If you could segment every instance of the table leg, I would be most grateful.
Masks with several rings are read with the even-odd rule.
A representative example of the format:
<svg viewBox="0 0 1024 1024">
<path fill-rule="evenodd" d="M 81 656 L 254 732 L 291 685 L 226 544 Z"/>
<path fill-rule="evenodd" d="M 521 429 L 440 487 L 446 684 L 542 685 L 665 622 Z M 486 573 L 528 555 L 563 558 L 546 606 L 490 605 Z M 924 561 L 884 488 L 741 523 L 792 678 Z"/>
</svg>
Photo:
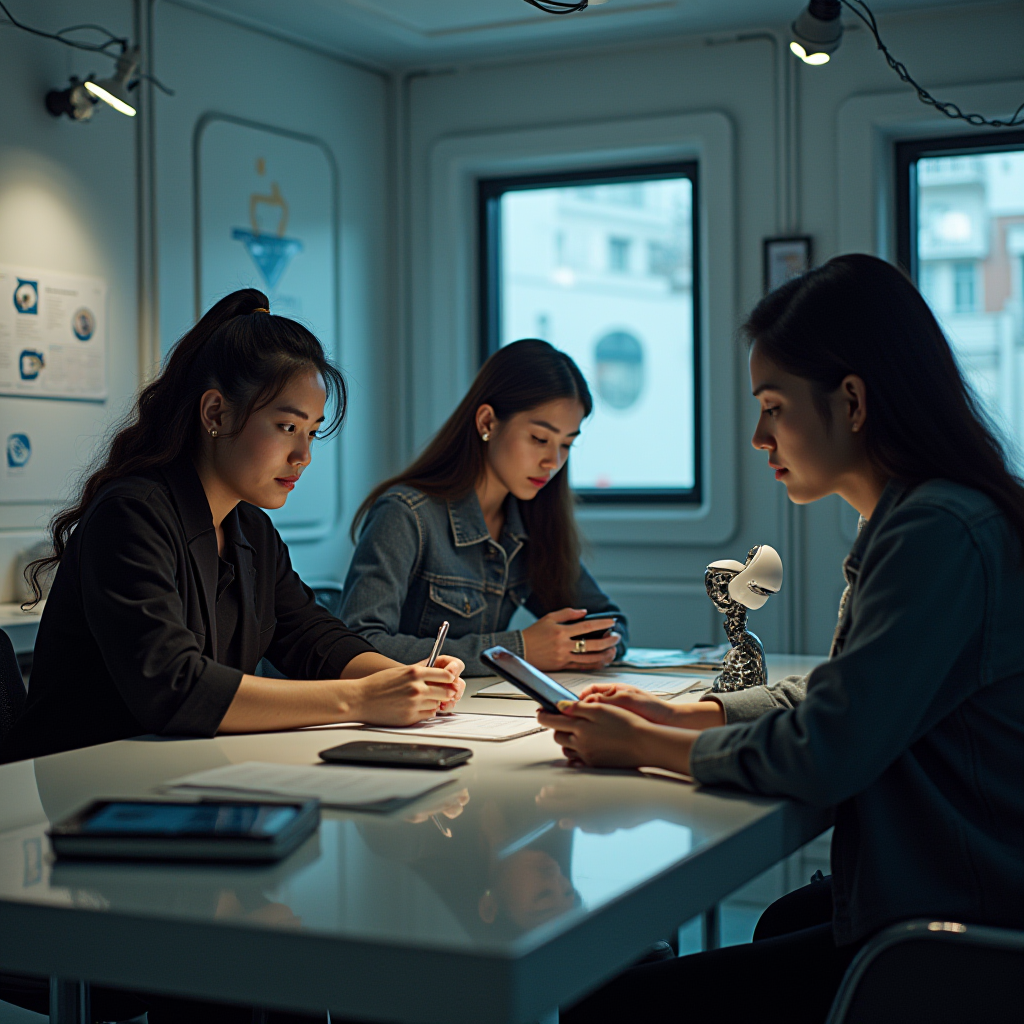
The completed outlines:
<svg viewBox="0 0 1024 1024">
<path fill-rule="evenodd" d="M 716 904 L 703 912 L 703 949 L 708 950 L 718 948 L 720 944 L 720 922 L 719 905 Z"/>
<path fill-rule="evenodd" d="M 87 982 L 50 976 L 50 1001 L 49 1018 L 50 1024 L 91 1024 L 90 988 Z"/>
</svg>

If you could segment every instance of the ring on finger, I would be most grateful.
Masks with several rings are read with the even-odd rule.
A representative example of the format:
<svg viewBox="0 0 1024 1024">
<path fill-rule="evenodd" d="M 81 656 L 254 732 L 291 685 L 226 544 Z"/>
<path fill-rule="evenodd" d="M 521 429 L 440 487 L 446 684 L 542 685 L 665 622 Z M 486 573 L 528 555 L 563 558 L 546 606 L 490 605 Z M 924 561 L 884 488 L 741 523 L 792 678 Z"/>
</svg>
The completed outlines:
<svg viewBox="0 0 1024 1024">
<path fill-rule="evenodd" d="M 578 654 L 586 653 L 586 641 L 582 639 L 577 639 L 574 644 L 573 653 Z"/>
</svg>

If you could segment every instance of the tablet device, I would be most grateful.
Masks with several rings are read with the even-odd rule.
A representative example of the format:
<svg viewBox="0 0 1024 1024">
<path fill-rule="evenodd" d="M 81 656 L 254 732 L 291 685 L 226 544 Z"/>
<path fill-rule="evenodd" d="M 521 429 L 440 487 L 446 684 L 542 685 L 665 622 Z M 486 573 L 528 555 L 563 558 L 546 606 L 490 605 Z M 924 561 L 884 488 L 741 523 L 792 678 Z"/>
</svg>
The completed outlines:
<svg viewBox="0 0 1024 1024">
<path fill-rule="evenodd" d="M 235 801 L 178 802 L 149 800 L 98 800 L 52 827 L 48 834 L 57 857 L 124 860 L 229 861 L 273 862 L 284 857 L 316 830 L 321 816 L 317 800 L 287 802 Z"/>
<path fill-rule="evenodd" d="M 579 699 L 576 694 L 503 647 L 497 646 L 483 651 L 480 656 L 482 662 L 539 703 L 546 712 L 560 713 L 556 702 L 564 700 L 575 702 Z"/>
<path fill-rule="evenodd" d="M 318 757 L 329 763 L 384 767 L 417 768 L 444 770 L 463 764 L 472 757 L 472 750 L 468 748 L 427 744 L 368 741 L 352 741 L 321 751 Z"/>
</svg>

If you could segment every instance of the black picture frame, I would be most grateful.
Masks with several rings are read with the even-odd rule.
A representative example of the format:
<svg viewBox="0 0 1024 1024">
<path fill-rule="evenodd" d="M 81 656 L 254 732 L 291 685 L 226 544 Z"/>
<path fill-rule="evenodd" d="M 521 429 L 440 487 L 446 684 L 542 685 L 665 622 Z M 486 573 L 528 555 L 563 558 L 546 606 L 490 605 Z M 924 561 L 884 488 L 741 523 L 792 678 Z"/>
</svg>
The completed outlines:
<svg viewBox="0 0 1024 1024">
<path fill-rule="evenodd" d="M 788 281 L 805 273 L 812 268 L 813 254 L 813 241 L 811 236 L 802 235 L 765 238 L 763 242 L 763 290 L 766 295 Z"/>
</svg>

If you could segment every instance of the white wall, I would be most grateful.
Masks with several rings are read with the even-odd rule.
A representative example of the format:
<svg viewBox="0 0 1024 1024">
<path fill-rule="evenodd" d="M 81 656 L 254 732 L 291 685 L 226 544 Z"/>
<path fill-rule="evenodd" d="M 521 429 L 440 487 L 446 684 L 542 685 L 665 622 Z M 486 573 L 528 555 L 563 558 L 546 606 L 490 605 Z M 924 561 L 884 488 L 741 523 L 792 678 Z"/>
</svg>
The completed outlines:
<svg viewBox="0 0 1024 1024">
<path fill-rule="evenodd" d="M 52 118 L 42 104 L 47 89 L 65 84 L 70 73 L 107 72 L 112 62 L 0 25 L 0 84 L 5 100 L 0 112 L 0 262 L 102 276 L 109 284 L 108 401 L 94 404 L 0 397 L 0 428 L 23 430 L 62 449 L 64 455 L 34 444 L 34 457 L 59 467 L 52 500 L 65 494 L 106 429 L 126 408 L 144 375 L 194 319 L 192 167 L 194 129 L 204 113 L 219 112 L 318 136 L 328 146 L 339 169 L 339 357 L 351 385 L 350 421 L 340 441 L 322 448 L 317 457 L 340 460 L 341 511 L 326 540 L 292 544 L 293 560 L 306 578 L 343 579 L 350 548 L 344 534 L 356 505 L 388 464 L 390 437 L 387 278 L 388 235 L 387 82 L 382 76 L 169 3 L 150 0 L 89 0 L 87 18 L 131 38 L 151 25 L 152 68 L 176 95 L 156 93 L 151 114 L 144 101 L 135 120 L 101 108 L 87 124 Z M 6 476 L 0 464 L 0 602 L 15 598 L 14 561 L 17 552 L 40 538 L 52 503 L 25 504 L 18 478 Z M 52 30 L 85 20 L 82 4 L 61 0 L 23 12 L 30 23 Z M 300 485 L 288 504 L 303 500 Z"/>
<path fill-rule="evenodd" d="M 158 75 L 176 90 L 175 97 L 156 96 L 155 149 L 160 341 L 164 352 L 194 321 L 196 306 L 193 276 L 193 152 L 195 127 L 203 116 L 214 112 L 315 137 L 328 147 L 338 168 L 339 206 L 339 342 L 337 355 L 351 386 L 349 418 L 341 438 L 318 449 L 314 459 L 340 459 L 340 512 L 327 537 L 311 542 L 287 537 L 295 566 L 307 580 L 343 579 L 351 549 L 346 537 L 353 512 L 387 464 L 392 411 L 388 399 L 392 362 L 388 357 L 387 273 L 388 243 L 387 91 L 385 78 L 288 43 L 169 3 L 158 3 L 153 16 L 154 62 Z M 289 498 L 288 507 L 303 502 L 302 483 Z"/>
<path fill-rule="evenodd" d="M 587 124 L 614 134 L 617 125 L 677 115 L 718 114 L 731 124 L 734 143 L 736 258 L 728 269 L 735 298 L 731 324 L 716 323 L 708 340 L 718 354 L 723 346 L 736 368 L 734 394 L 712 393 L 711 406 L 738 407 L 738 434 L 725 448 L 711 440 L 716 467 L 733 474 L 739 511 L 733 536 L 710 544 L 698 537 L 695 525 L 682 521 L 654 545 L 640 518 L 630 538 L 626 519 L 616 540 L 590 526 L 593 568 L 632 616 L 635 641 L 672 646 L 720 638 L 720 626 L 703 591 L 703 568 L 712 557 L 741 557 L 752 543 L 769 542 L 781 549 L 787 569 L 784 595 L 751 618 L 768 648 L 826 652 L 843 583 L 839 567 L 856 527 L 835 498 L 801 510 L 791 506 L 748 441 L 756 418 L 743 352 L 732 331 L 761 295 L 761 239 L 779 233 L 813 234 L 818 263 L 840 251 L 839 227 L 847 197 L 837 189 L 839 141 L 835 128 L 844 106 L 863 93 L 906 93 L 864 31 L 850 31 L 831 65 L 805 68 L 765 34 L 730 40 L 687 39 L 589 55 L 561 55 L 466 68 L 409 78 L 402 93 L 408 97 L 400 142 L 408 156 L 403 167 L 409 207 L 406 267 L 410 281 L 410 311 L 403 339 L 405 369 L 415 367 L 415 383 L 407 381 L 411 412 L 404 437 L 407 453 L 421 445 L 465 387 L 476 367 L 476 326 L 471 320 L 439 333 L 436 311 L 448 296 L 428 258 L 436 222 L 438 153 L 471 150 L 474 140 L 570 133 Z M 941 9 L 881 19 L 888 46 L 940 98 L 956 99 L 959 86 L 1024 78 L 1024 6 L 1020 2 Z M 914 130 L 942 135 L 957 129 L 929 108 L 913 103 Z M 861 187 L 880 200 L 892 184 L 869 169 Z M 709 429 L 720 436 L 726 425 L 712 414 Z M 671 444 L 672 424 L 666 414 L 664 437 Z M 720 286 L 717 269 L 709 287 Z"/>
<path fill-rule="evenodd" d="M 0 432 L 4 446 L 11 431 L 26 432 L 33 441 L 33 462 L 47 464 L 48 498 L 57 499 L 73 484 L 79 467 L 86 465 L 108 424 L 122 412 L 138 384 L 137 329 L 135 123 L 111 110 L 98 110 L 90 122 L 78 123 L 52 117 L 43 106 L 47 90 L 66 87 L 70 74 L 111 73 L 114 62 L 96 55 L 77 52 L 0 24 L 0 199 L 0 263 L 102 277 L 108 282 L 108 399 L 104 402 L 79 402 L 0 397 Z M 24 503 L 20 477 L 7 474 L 6 458 L 0 465 L 0 601 L 13 601 L 15 590 L 13 563 L 17 552 L 40 539 L 52 506 L 47 502 Z M 132 36 L 133 9 L 129 0 L 97 0 L 89 6 L 89 19 L 101 22 L 120 35 Z M 56 0 L 23 11 L 38 25 L 51 30 L 83 21 L 80 3 Z"/>
</svg>

